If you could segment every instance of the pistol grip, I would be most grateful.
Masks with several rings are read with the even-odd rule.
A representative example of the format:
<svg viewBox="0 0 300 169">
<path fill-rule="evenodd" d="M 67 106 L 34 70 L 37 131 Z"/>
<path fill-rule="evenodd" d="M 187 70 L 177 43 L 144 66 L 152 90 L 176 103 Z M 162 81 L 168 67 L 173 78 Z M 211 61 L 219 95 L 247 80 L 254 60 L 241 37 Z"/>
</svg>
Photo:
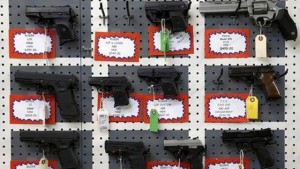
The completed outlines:
<svg viewBox="0 0 300 169">
<path fill-rule="evenodd" d="M 112 90 L 112 92 L 114 99 L 115 102 L 114 107 L 121 106 L 125 106 L 129 104 L 129 95 L 126 90 L 126 87 L 113 87 Z"/>
<path fill-rule="evenodd" d="M 273 72 L 269 72 L 267 73 L 262 73 L 261 80 L 261 81 L 263 85 L 263 87 L 268 99 L 280 99 L 281 97 L 280 93 L 274 81 L 273 76 L 274 78 L 274 74 Z"/>
<path fill-rule="evenodd" d="M 252 144 L 253 148 L 256 153 L 258 159 L 262 169 L 272 167 L 274 163 L 274 161 L 271 154 L 267 149 L 265 144 L 261 142 L 255 142 L 253 143 Z"/>
<path fill-rule="evenodd" d="M 172 26 L 172 32 L 178 32 L 185 31 L 186 29 L 187 23 L 185 22 L 187 22 L 185 18 L 184 17 L 183 13 L 179 11 L 171 11 L 169 14 Z"/>
<path fill-rule="evenodd" d="M 75 34 L 73 29 L 68 27 L 68 26 L 61 24 L 57 24 L 56 26 L 56 30 L 59 37 L 60 42 L 60 46 L 61 46 L 67 42 L 69 42 L 75 40 Z"/>
<path fill-rule="evenodd" d="M 131 169 L 145 169 L 146 167 L 146 162 L 145 158 L 143 154 L 132 154 L 134 155 L 129 155 L 129 158 Z"/>
<path fill-rule="evenodd" d="M 296 40 L 297 36 L 297 28 L 295 23 L 291 17 L 286 9 L 282 9 L 278 11 L 277 20 L 279 29 L 285 40 Z"/>
<path fill-rule="evenodd" d="M 176 85 L 174 81 L 174 79 L 166 78 L 162 78 L 161 81 L 162 88 L 164 93 L 164 97 L 172 97 L 177 96 L 177 89 Z"/>
<path fill-rule="evenodd" d="M 55 92 L 55 97 L 60 113 L 63 118 L 71 119 L 79 115 L 79 112 L 76 105 L 77 105 L 74 99 L 73 93 L 70 89 L 63 87 L 54 86 Z"/>
<path fill-rule="evenodd" d="M 203 159 L 201 154 L 198 154 L 198 155 L 190 159 L 190 163 L 191 169 L 202 169 L 203 167 Z"/>
<path fill-rule="evenodd" d="M 79 169 L 79 166 L 76 155 L 75 154 L 71 148 L 69 147 L 65 147 L 67 148 L 62 148 L 58 150 L 58 157 L 62 166 L 63 169 Z"/>
</svg>

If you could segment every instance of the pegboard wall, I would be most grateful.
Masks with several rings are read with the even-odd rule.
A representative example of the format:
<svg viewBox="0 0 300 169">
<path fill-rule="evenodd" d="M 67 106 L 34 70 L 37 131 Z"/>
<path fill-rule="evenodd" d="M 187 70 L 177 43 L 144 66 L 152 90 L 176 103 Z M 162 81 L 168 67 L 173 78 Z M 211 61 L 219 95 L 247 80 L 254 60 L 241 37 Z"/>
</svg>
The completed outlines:
<svg viewBox="0 0 300 169">
<path fill-rule="evenodd" d="M 19 143 L 17 138 L 19 130 L 61 131 L 62 130 L 80 132 L 82 137 L 79 144 L 75 149 L 84 169 L 96 168 L 113 169 L 110 165 L 116 164 L 114 159 L 106 154 L 104 148 L 104 143 L 106 139 L 116 140 L 117 137 L 123 140 L 132 140 L 134 135 L 138 135 L 145 145 L 154 145 L 156 140 L 162 141 L 163 137 L 184 139 L 197 137 L 208 147 L 207 157 L 217 157 L 233 156 L 238 157 L 235 147 L 224 145 L 220 148 L 220 136 L 221 130 L 248 130 L 270 128 L 274 131 L 278 144 L 267 148 L 276 154 L 276 168 L 299 169 L 300 150 L 299 145 L 300 139 L 296 133 L 300 133 L 300 128 L 297 123 L 300 118 L 299 110 L 300 84 L 299 67 L 300 61 L 296 54 L 300 53 L 299 36 L 297 41 L 283 41 L 276 25 L 263 30 L 269 38 L 268 46 L 269 58 L 265 59 L 254 58 L 254 49 L 251 49 L 250 58 L 218 59 L 204 59 L 204 28 L 219 28 L 246 27 L 251 30 L 251 46 L 254 42 L 254 36 L 260 30 L 253 25 L 245 15 L 240 15 L 236 26 L 232 26 L 232 21 L 227 15 L 219 16 L 204 16 L 199 13 L 199 0 L 192 0 L 191 8 L 189 12 L 189 24 L 194 26 L 194 44 L 195 50 L 194 54 L 169 57 L 148 57 L 148 44 L 147 27 L 152 25 L 146 18 L 144 10 L 144 1 L 129 1 L 130 11 L 134 16 L 129 26 L 127 20 L 122 17 L 126 14 L 125 1 L 111 0 L 107 1 L 103 0 L 57 0 L 53 1 L 41 0 L 0 0 L 0 40 L 0 54 L 1 58 L 0 69 L 0 89 L 0 169 L 10 169 L 10 160 L 25 158 L 29 152 L 32 158 L 38 158 L 42 155 L 35 149 L 25 149 L 27 144 Z M 183 87 L 189 94 L 189 123 L 164 123 L 159 126 L 161 132 L 157 134 L 149 133 L 149 125 L 144 123 L 120 122 L 110 124 L 110 132 L 100 132 L 96 114 L 97 110 L 97 92 L 87 85 L 87 79 L 90 75 L 95 76 L 106 76 L 114 72 L 117 66 L 120 70 L 140 66 L 175 66 L 186 73 L 187 78 Z M 281 80 L 279 86 L 284 96 L 284 102 L 276 103 L 275 108 L 268 104 L 264 105 L 268 109 L 263 111 L 264 117 L 262 121 L 258 121 L 246 123 L 204 123 L 204 96 L 207 91 L 212 91 L 213 86 L 206 83 L 211 83 L 209 79 L 215 79 L 217 75 L 208 76 L 207 69 L 214 70 L 217 74 L 222 66 L 249 65 L 270 65 L 274 65 L 279 72 L 289 69 L 289 73 Z M 82 110 L 82 117 L 71 122 L 65 121 L 58 116 L 58 122 L 54 125 L 32 125 L 10 124 L 9 117 L 9 96 L 14 93 L 35 92 L 34 87 L 27 91 L 17 89 L 18 85 L 13 80 L 13 73 L 18 70 L 65 73 L 73 73 L 78 77 L 82 85 L 76 98 Z M 61 47 L 57 46 L 57 53 L 56 58 L 47 61 L 43 59 L 31 59 L 25 60 L 9 58 L 9 28 L 37 28 L 36 21 L 27 18 L 24 11 L 25 5 L 70 5 L 75 10 L 77 23 L 75 27 L 77 41 L 68 43 Z M 104 31 L 139 32 L 141 36 L 141 50 L 140 61 L 132 63 L 118 62 L 103 62 L 95 61 L 91 52 L 83 50 L 82 46 L 89 48 L 94 45 L 95 32 Z M 285 5 L 296 24 L 300 28 L 299 10 L 300 1 L 288 0 L 280 5 Z M 106 14 L 109 18 L 107 24 L 103 24 L 101 17 L 100 3 L 102 3 Z M 159 148 L 150 150 L 154 152 L 149 159 L 158 159 L 155 153 L 162 151 L 161 142 Z M 253 160 L 251 168 L 257 169 L 257 161 L 254 156 L 250 155 Z M 170 155 L 164 155 L 162 159 L 168 159 Z M 240 86 L 245 90 L 246 86 Z M 223 78 L 227 78 L 224 73 Z"/>
</svg>

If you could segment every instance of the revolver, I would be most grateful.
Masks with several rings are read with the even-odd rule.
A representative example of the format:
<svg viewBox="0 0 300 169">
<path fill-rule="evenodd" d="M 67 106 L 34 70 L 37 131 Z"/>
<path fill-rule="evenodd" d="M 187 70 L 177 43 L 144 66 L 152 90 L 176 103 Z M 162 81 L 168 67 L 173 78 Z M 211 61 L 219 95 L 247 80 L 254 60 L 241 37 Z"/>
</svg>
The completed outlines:
<svg viewBox="0 0 300 169">
<path fill-rule="evenodd" d="M 194 139 L 196 140 L 187 139 L 189 140 L 164 140 L 164 150 L 166 150 L 172 153 L 176 159 L 180 160 L 181 161 L 189 161 L 191 168 L 192 169 L 201 169 L 203 168 L 202 159 L 202 155 L 203 155 L 205 151 L 205 147 L 204 147 L 199 139 Z"/>
<path fill-rule="evenodd" d="M 114 98 L 115 102 L 114 107 L 120 106 L 124 106 L 129 104 L 129 90 L 131 89 L 131 85 L 127 78 L 125 76 L 122 76 L 118 77 L 90 77 L 89 80 L 89 85 L 94 86 L 96 86 L 97 89 L 100 90 L 105 93 L 106 91 L 111 92 Z"/>
<path fill-rule="evenodd" d="M 60 46 L 68 42 L 76 40 L 75 39 L 75 31 L 74 33 L 75 20 L 74 22 L 75 15 L 71 7 L 69 6 L 54 6 L 48 7 L 50 6 L 44 7 L 45 6 L 38 7 L 32 6 L 28 6 L 26 7 L 26 11 L 25 13 L 27 17 L 32 18 L 37 18 L 38 20 L 38 26 L 40 27 L 49 29 L 55 27 L 60 40 Z M 67 20 L 69 24 L 56 24 L 55 22 L 56 18 L 58 20 Z"/>
<path fill-rule="evenodd" d="M 34 142 L 40 144 L 43 149 L 43 151 L 45 147 L 49 147 L 51 152 L 53 152 L 57 153 L 57 155 L 62 166 L 62 169 L 79 169 L 79 163 L 76 156 L 71 147 L 74 143 L 75 141 L 79 140 L 79 134 L 75 132 L 65 131 L 20 131 L 20 141 L 23 142 Z"/>
<path fill-rule="evenodd" d="M 47 90 L 55 95 L 55 99 L 58 105 L 58 107 L 60 111 L 61 116 L 64 118 L 70 119 L 75 117 L 79 115 L 79 112 L 76 104 L 74 98 L 73 89 L 77 88 L 78 84 L 78 79 L 73 75 L 48 74 L 38 73 L 29 72 L 17 71 L 19 72 L 15 72 L 15 82 L 25 84 L 36 84 L 38 88 L 38 91 L 44 93 L 45 90 Z"/>
<path fill-rule="evenodd" d="M 143 142 L 131 142 L 115 141 L 111 141 L 107 140 L 106 142 L 105 140 L 105 151 L 110 155 L 117 156 L 120 161 L 121 166 L 123 158 L 127 158 L 128 159 L 130 163 L 131 169 L 145 169 L 146 167 L 146 159 L 145 155 L 146 155 L 148 151 L 145 148 Z"/>
<path fill-rule="evenodd" d="M 297 36 L 297 28 L 295 23 L 291 17 L 286 9 L 278 7 L 276 3 L 275 3 L 270 0 L 249 0 L 241 2 L 233 1 L 223 2 L 225 1 L 204 2 L 200 2 L 200 13 L 209 14 L 225 14 L 229 13 L 234 14 L 238 12 L 245 12 L 249 13 L 249 17 L 253 20 L 256 25 L 260 27 L 267 27 L 271 26 L 273 22 L 277 22 L 280 31 L 285 40 L 296 40 Z"/>
<path fill-rule="evenodd" d="M 157 2 L 146 2 L 145 5 L 146 17 L 153 23 L 161 23 L 162 19 L 165 19 L 166 23 L 170 25 L 172 29 L 171 30 L 172 32 L 176 32 L 185 31 L 185 29 L 188 24 L 188 12 L 190 8 L 190 2 L 188 5 L 186 2 L 180 1 L 173 1 L 169 2 L 165 1 L 163 2 L 159 2 L 155 1 Z"/>
<path fill-rule="evenodd" d="M 241 148 L 245 150 L 250 148 L 254 150 L 258 158 L 261 168 L 268 168 L 273 166 L 274 162 L 274 161 L 271 154 L 266 147 L 268 145 L 272 143 L 273 141 L 273 135 L 272 131 L 268 128 L 269 129 L 257 130 L 259 131 L 241 132 L 230 132 L 224 131 L 222 134 L 222 139 L 223 143 L 235 143 L 240 151 Z"/>
<path fill-rule="evenodd" d="M 267 99 L 280 99 L 281 95 L 275 82 L 276 79 L 278 79 L 284 75 L 279 75 L 273 70 L 272 66 L 238 66 L 236 67 L 229 67 L 228 70 L 229 77 L 241 79 L 245 81 L 249 84 L 254 84 L 257 80 L 259 85 L 263 87 L 265 95 L 266 95 Z M 283 74 L 286 75 L 287 71 Z"/>
<path fill-rule="evenodd" d="M 169 67 L 165 68 L 139 68 L 137 71 L 138 76 L 141 78 L 145 79 L 147 83 L 150 87 L 153 86 L 153 87 L 160 86 L 162 87 L 163 91 L 165 97 L 172 97 L 176 96 L 178 92 L 177 87 L 177 83 L 180 77 L 180 72 L 179 72 L 175 69 L 172 67 Z"/>
</svg>

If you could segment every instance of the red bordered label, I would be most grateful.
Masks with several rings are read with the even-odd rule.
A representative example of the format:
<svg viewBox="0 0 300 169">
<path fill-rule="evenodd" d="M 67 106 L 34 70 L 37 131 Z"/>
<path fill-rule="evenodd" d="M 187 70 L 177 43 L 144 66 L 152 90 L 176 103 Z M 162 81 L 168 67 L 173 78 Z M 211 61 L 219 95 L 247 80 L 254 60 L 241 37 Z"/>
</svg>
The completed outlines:
<svg viewBox="0 0 300 169">
<path fill-rule="evenodd" d="M 10 163 L 10 169 L 39 169 L 39 160 L 12 160 Z M 49 160 L 48 166 L 49 165 L 48 169 L 57 169 L 57 162 L 54 160 Z"/>
<path fill-rule="evenodd" d="M 36 59 L 55 58 L 56 52 L 56 33 L 55 29 L 51 29 L 47 30 L 47 36 L 45 36 L 45 30 L 43 29 L 35 29 L 31 30 L 19 29 L 10 29 L 9 32 L 9 50 L 10 58 L 29 59 Z"/>
<path fill-rule="evenodd" d="M 237 123 L 248 122 L 248 120 L 246 116 L 246 100 L 248 96 L 248 94 L 244 93 L 240 93 L 236 94 L 205 94 L 205 122 L 212 122 Z"/>
<path fill-rule="evenodd" d="M 186 26 L 186 31 L 182 32 L 178 32 L 170 34 L 170 51 L 166 52 L 166 55 L 174 55 L 193 54 L 194 52 L 194 43 L 193 30 L 193 26 Z M 152 56 L 163 56 L 164 54 L 165 53 L 160 51 L 160 37 L 161 27 L 157 26 L 151 26 L 148 28 L 149 44 L 149 54 Z"/>
<path fill-rule="evenodd" d="M 109 112 L 110 116 L 109 121 L 112 122 L 141 122 L 142 120 L 142 112 L 141 114 L 143 107 L 143 95 L 139 94 L 133 94 L 130 94 L 129 103 L 129 105 L 125 106 L 114 107 L 115 102 L 113 97 L 112 96 L 108 96 L 103 99 L 103 107 Z M 102 94 L 100 92 L 98 95 L 98 110 L 100 107 L 100 102 L 102 98 Z"/>
<path fill-rule="evenodd" d="M 238 158 L 206 158 L 205 163 L 205 169 L 237 169 L 240 167 L 238 167 L 240 163 L 240 159 Z M 244 169 L 250 169 L 249 160 L 248 158 L 245 158 L 243 159 Z"/>
<path fill-rule="evenodd" d="M 46 102 L 43 99 L 42 95 L 10 95 L 10 123 L 13 124 L 41 124 L 43 123 L 42 116 L 43 118 L 42 112 L 45 112 L 45 108 L 47 108 L 46 121 L 47 124 L 54 124 L 56 121 L 56 110 L 55 97 L 52 95 L 44 95 Z"/>
<path fill-rule="evenodd" d="M 206 29 L 205 32 L 205 58 L 246 58 L 250 56 L 250 31 L 247 29 Z"/>
<path fill-rule="evenodd" d="M 153 101 L 153 95 L 151 94 L 145 94 L 144 97 L 145 106 L 144 113 L 144 120 L 145 124 L 150 122 L 150 118 L 149 116 L 151 109 L 155 108 L 157 110 L 159 117 L 159 123 L 172 123 L 187 122 L 189 121 L 188 110 L 188 95 L 186 94 L 178 94 L 176 98 L 168 99 L 163 97 L 165 96 L 161 95 L 155 95 L 155 101 Z"/>
<path fill-rule="evenodd" d="M 146 169 L 186 169 L 190 169 L 190 164 L 186 162 L 182 162 L 180 163 L 180 167 L 178 168 L 178 162 L 173 162 L 157 161 L 147 161 Z"/>
<path fill-rule="evenodd" d="M 138 33 L 132 33 L 110 32 L 96 32 L 95 35 L 95 50 L 94 57 L 95 55 L 95 60 L 100 61 L 109 61 L 130 62 L 137 62 L 139 61 L 140 53 L 140 34 Z"/>
</svg>

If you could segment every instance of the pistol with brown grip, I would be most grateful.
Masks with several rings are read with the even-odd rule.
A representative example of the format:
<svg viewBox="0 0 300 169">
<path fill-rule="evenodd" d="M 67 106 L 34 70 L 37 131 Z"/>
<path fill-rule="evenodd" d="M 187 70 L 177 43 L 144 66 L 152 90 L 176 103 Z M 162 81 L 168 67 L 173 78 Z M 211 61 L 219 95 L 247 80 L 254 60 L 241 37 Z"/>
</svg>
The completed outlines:
<svg viewBox="0 0 300 169">
<path fill-rule="evenodd" d="M 229 77 L 234 78 L 238 78 L 243 80 L 249 83 L 249 84 L 253 84 L 257 81 L 260 86 L 262 86 L 263 89 L 268 100 L 269 99 L 280 99 L 281 95 L 279 90 L 274 80 L 278 78 L 278 74 L 274 71 L 272 66 L 237 66 L 235 67 L 229 67 L 228 70 Z"/>
</svg>

